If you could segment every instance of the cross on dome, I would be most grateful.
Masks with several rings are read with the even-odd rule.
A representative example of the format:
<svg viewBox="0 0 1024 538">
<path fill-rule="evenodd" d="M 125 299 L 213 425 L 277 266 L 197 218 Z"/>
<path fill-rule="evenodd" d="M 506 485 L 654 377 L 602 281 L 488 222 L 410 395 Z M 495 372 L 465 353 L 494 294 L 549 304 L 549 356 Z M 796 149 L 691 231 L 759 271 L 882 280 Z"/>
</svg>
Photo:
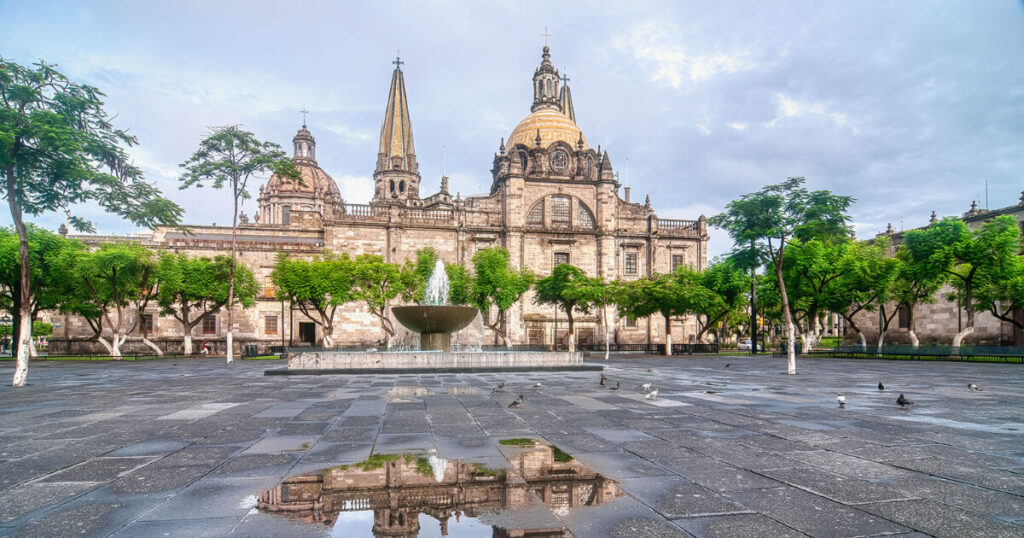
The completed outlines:
<svg viewBox="0 0 1024 538">
<path fill-rule="evenodd" d="M 548 33 L 548 29 L 545 26 L 544 31 L 541 35 L 544 39 L 544 45 L 547 46 L 548 44 L 548 38 L 552 35 Z"/>
</svg>

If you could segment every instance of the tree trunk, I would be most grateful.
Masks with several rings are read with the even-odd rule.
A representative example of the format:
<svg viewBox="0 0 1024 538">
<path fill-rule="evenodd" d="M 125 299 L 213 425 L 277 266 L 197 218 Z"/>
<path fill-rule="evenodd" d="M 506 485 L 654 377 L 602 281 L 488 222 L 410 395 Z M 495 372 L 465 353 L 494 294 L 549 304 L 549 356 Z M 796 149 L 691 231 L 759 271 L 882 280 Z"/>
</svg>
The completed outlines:
<svg viewBox="0 0 1024 538">
<path fill-rule="evenodd" d="M 664 356 L 672 356 L 672 348 L 671 325 L 671 317 L 668 315 L 664 315 L 665 323 L 665 349 Z"/>
<path fill-rule="evenodd" d="M 105 340 L 102 336 L 97 335 L 96 340 L 106 349 L 109 356 L 113 356 L 113 352 L 112 345 Z"/>
<path fill-rule="evenodd" d="M 955 335 L 952 342 L 953 352 L 954 355 L 959 355 L 960 351 L 961 343 L 963 338 L 970 335 L 974 333 L 974 327 L 969 325 L 970 326 L 965 327 Z"/>
<path fill-rule="evenodd" d="M 333 341 L 332 334 L 328 332 L 328 328 L 324 327 L 324 334 L 323 339 L 324 343 L 324 347 L 329 348 L 334 346 Z"/>
<path fill-rule="evenodd" d="M 859 330 L 857 330 L 858 340 L 858 344 L 861 349 L 866 349 L 866 338 L 864 334 Z"/>
<path fill-rule="evenodd" d="M 34 338 L 30 338 L 29 352 L 30 358 L 34 358 L 38 357 L 38 350 L 36 346 L 36 343 Z"/>
<path fill-rule="evenodd" d="M 565 311 L 567 312 L 568 328 L 568 345 L 567 343 L 568 351 L 571 353 L 575 351 L 575 347 L 574 320 L 572 313 L 572 308 L 569 308 Z"/>
<path fill-rule="evenodd" d="M 909 322 L 908 335 L 911 341 L 912 347 L 916 349 L 919 348 L 919 340 L 916 334 L 916 320 L 914 314 L 914 309 L 912 305 L 907 305 Z"/>
<path fill-rule="evenodd" d="M 26 385 L 31 339 L 31 311 L 29 247 L 26 227 L 22 219 L 22 213 L 16 187 L 14 165 L 12 161 L 7 168 L 7 195 L 13 222 L 19 238 L 19 256 L 20 260 L 19 297 L 18 311 L 19 317 L 19 330 L 16 363 L 12 380 L 12 386 L 22 386 Z"/>
<path fill-rule="evenodd" d="M 155 351 L 158 357 L 163 357 L 164 353 L 163 353 L 162 349 L 144 335 L 142 338 L 142 342 Z"/>
<path fill-rule="evenodd" d="M 226 364 L 230 364 L 234 361 L 233 342 L 233 312 L 235 276 L 236 246 L 238 206 L 239 191 L 236 178 L 234 185 L 234 200 L 232 224 L 232 231 L 229 276 L 229 289 L 227 305 L 227 326 L 226 343 L 227 347 L 226 352 Z"/>
<path fill-rule="evenodd" d="M 782 308 L 788 337 L 787 350 L 787 373 L 791 375 L 796 374 L 795 339 L 796 333 L 793 318 L 790 310 L 788 296 L 785 286 L 782 271 L 782 266 L 781 251 L 784 245 L 780 247 L 780 254 L 779 258 L 774 265 L 781 298 Z"/>
<path fill-rule="evenodd" d="M 877 341 L 876 352 L 877 354 L 881 354 L 883 349 L 884 341 L 887 332 L 887 328 L 886 330 L 881 330 Z"/>
<path fill-rule="evenodd" d="M 112 339 L 112 345 L 111 356 L 115 358 L 115 360 L 120 360 L 121 356 L 120 345 L 124 340 L 120 334 L 115 332 Z"/>
<path fill-rule="evenodd" d="M 193 345 L 191 336 L 190 331 L 187 327 L 187 324 L 184 324 L 186 328 L 185 334 L 183 338 L 183 354 L 190 357 L 193 353 Z"/>
<path fill-rule="evenodd" d="M 604 360 L 609 360 L 610 353 L 609 336 L 608 331 L 607 308 L 607 304 L 602 305 L 602 322 L 604 334 L 605 349 L 605 353 Z"/>
</svg>

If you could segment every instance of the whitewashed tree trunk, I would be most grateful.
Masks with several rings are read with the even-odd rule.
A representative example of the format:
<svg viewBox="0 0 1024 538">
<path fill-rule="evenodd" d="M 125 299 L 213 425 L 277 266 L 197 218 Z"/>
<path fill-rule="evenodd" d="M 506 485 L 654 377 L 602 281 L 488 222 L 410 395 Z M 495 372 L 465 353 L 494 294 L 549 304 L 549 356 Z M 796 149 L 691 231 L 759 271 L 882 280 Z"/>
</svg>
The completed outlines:
<svg viewBox="0 0 1024 538">
<path fill-rule="evenodd" d="M 669 316 L 665 316 L 665 349 L 664 356 L 672 356 L 672 348 L 671 325 L 671 320 Z"/>
<path fill-rule="evenodd" d="M 858 331 L 858 346 L 862 349 L 866 349 L 866 338 L 864 334 L 862 332 Z"/>
<path fill-rule="evenodd" d="M 913 348 L 919 348 L 920 343 L 915 331 L 911 328 L 908 332 L 909 337 Z"/>
<path fill-rule="evenodd" d="M 226 363 L 230 365 L 233 361 L 233 336 L 232 332 L 229 327 L 226 336 Z"/>
<path fill-rule="evenodd" d="M 786 321 L 788 341 L 787 344 L 787 373 L 790 375 L 795 375 L 796 371 L 796 360 L 795 349 L 796 331 L 792 321 Z"/>
<path fill-rule="evenodd" d="M 113 349 L 111 343 L 107 342 L 106 339 L 101 336 L 97 336 L 97 341 L 106 349 L 109 356 L 113 356 Z"/>
<path fill-rule="evenodd" d="M 969 326 L 964 328 L 954 336 L 952 343 L 954 349 L 953 351 L 955 355 L 959 355 L 959 351 L 961 344 L 963 338 L 970 335 L 974 332 L 974 326 Z"/>
<path fill-rule="evenodd" d="M 192 338 L 187 329 L 183 338 L 183 354 L 190 357 L 193 353 L 193 347 Z"/>
<path fill-rule="evenodd" d="M 887 331 L 882 331 L 879 336 L 878 338 L 876 350 L 877 353 L 881 355 L 884 343 L 884 342 Z"/>
<path fill-rule="evenodd" d="M 608 329 L 607 310 L 607 305 L 603 305 L 602 318 L 603 329 L 604 333 L 605 349 L 605 353 L 604 360 L 609 360 L 610 350 Z"/>
<path fill-rule="evenodd" d="M 333 347 L 333 338 L 332 333 L 328 333 L 325 329 L 323 337 L 324 346 L 328 348 Z"/>
<path fill-rule="evenodd" d="M 26 382 L 30 355 L 32 322 L 31 321 L 31 316 L 23 313 L 20 319 L 19 327 L 20 325 L 18 352 L 15 370 L 12 381 L 12 386 L 24 386 Z"/>
<path fill-rule="evenodd" d="M 35 339 L 30 338 L 30 344 L 29 348 L 30 358 L 34 358 L 38 357 L 38 350 L 36 346 L 36 342 Z"/>
<path fill-rule="evenodd" d="M 118 333 L 114 333 L 112 340 L 112 345 L 111 356 L 119 360 L 121 356 L 120 346 L 123 341 L 122 336 Z"/>
<path fill-rule="evenodd" d="M 155 351 L 158 357 L 163 357 L 164 353 L 157 345 L 147 338 L 147 337 L 143 336 L 141 341 Z"/>
</svg>

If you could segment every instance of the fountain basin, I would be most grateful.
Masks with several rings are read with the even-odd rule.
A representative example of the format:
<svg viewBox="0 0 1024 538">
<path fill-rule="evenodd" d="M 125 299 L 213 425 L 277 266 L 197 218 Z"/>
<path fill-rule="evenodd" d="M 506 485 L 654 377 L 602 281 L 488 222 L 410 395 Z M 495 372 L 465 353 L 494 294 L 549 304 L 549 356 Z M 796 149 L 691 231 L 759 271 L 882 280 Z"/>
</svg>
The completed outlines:
<svg viewBox="0 0 1024 538">
<path fill-rule="evenodd" d="M 288 369 L 264 371 L 266 375 L 301 375 L 399 373 L 457 373 L 527 371 L 602 370 L 603 365 L 583 363 L 583 354 L 578 352 L 504 351 L 473 351 L 453 352 L 431 351 L 375 351 L 371 352 L 320 350 L 295 350 L 288 353 Z"/>
<path fill-rule="evenodd" d="M 450 351 L 451 334 L 464 328 L 470 324 L 478 313 L 478 309 L 470 306 L 438 305 L 420 305 L 418 306 L 400 306 L 392 307 L 392 311 L 398 321 L 413 332 L 420 333 L 420 351 Z"/>
</svg>

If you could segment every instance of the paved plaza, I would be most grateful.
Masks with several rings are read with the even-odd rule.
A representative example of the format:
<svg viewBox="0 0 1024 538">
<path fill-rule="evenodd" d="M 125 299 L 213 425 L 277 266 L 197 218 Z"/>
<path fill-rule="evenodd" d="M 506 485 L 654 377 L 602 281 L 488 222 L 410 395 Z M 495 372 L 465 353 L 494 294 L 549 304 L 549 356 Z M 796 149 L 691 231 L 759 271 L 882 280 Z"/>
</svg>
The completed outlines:
<svg viewBox="0 0 1024 538">
<path fill-rule="evenodd" d="M 294 475 L 366 460 L 372 454 L 438 453 L 439 457 L 478 461 L 494 468 L 506 462 L 500 439 L 532 437 L 554 444 L 593 470 L 615 481 L 623 494 L 602 504 L 555 513 L 573 536 L 955 536 L 1023 536 L 1024 527 L 1024 369 L 1020 365 L 824 359 L 799 359 L 799 375 L 784 375 L 784 358 L 723 357 L 617 357 L 605 364 L 610 388 L 599 385 L 600 372 L 571 372 L 346 376 L 263 376 L 264 369 L 284 367 L 282 361 L 244 361 L 228 367 L 218 360 L 166 360 L 132 363 L 32 363 L 28 388 L 0 387 L 0 536 L 327 536 L 332 529 L 255 510 L 257 494 Z M 646 399 L 639 385 L 649 381 L 660 390 L 657 398 Z M 900 392 L 916 403 L 906 410 L 895 405 Z M 427 518 L 421 536 L 441 535 Z M 507 407 L 520 393 L 526 398 L 519 409 Z M 845 410 L 835 404 L 839 391 L 848 398 Z M 5 362 L 0 374 L 9 380 L 12 364 Z M 502 381 L 506 391 L 491 392 Z M 967 390 L 973 381 L 982 391 Z"/>
</svg>

